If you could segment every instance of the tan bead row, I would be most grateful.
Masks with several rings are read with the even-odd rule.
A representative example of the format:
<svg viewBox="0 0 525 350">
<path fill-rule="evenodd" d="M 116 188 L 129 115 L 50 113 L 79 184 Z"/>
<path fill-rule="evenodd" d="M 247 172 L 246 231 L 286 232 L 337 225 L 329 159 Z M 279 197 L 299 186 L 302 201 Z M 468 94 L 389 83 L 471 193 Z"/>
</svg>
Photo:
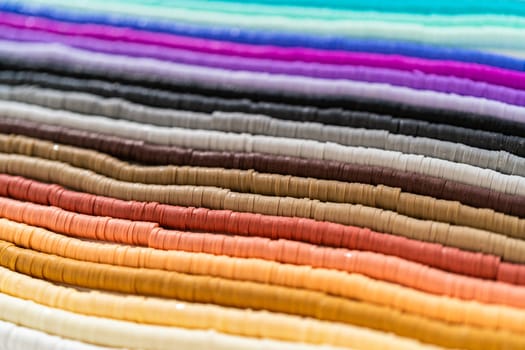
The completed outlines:
<svg viewBox="0 0 525 350">
<path fill-rule="evenodd" d="M 213 187 L 167 185 L 149 185 L 119 181 L 96 174 L 89 170 L 76 168 L 64 163 L 18 155 L 0 154 L 0 172 L 28 177 L 42 181 L 60 184 L 66 187 L 90 193 L 128 200 L 149 201 L 176 205 L 202 207 L 283 216 L 294 216 L 370 228 L 377 231 L 389 233 L 423 241 L 435 242 L 450 246 L 499 256 L 508 261 L 520 263 L 525 262 L 525 242 L 488 231 L 436 222 L 419 220 L 388 211 L 366 206 L 337 203 L 328 203 L 312 200 L 239 193 Z"/>
<path fill-rule="evenodd" d="M 9 136 L 0 134 L 0 152 L 20 154 L 65 162 L 121 181 L 149 184 L 211 186 L 229 189 L 233 191 L 266 195 L 316 199 L 329 202 L 360 204 L 395 211 L 401 214 L 417 218 L 437 221 L 487 230 L 518 238 L 525 238 L 525 219 L 496 212 L 490 209 L 478 209 L 456 202 L 436 199 L 429 197 L 403 192 L 399 189 L 380 185 L 376 186 L 366 184 L 352 183 L 286 176 L 275 174 L 263 174 L 252 171 L 231 169 L 167 166 L 142 166 L 129 164 L 102 153 L 70 146 L 60 145 L 23 136 Z"/>
<path fill-rule="evenodd" d="M 424 156 L 364 147 L 356 147 L 318 141 L 256 135 L 228 133 L 216 131 L 161 127 L 103 117 L 82 115 L 62 110 L 52 110 L 38 106 L 9 101 L 3 101 L 0 105 L 0 113 L 7 118 L 65 127 L 85 131 L 100 133 L 102 129 L 104 134 L 161 145 L 174 146 L 203 150 L 243 152 L 256 152 L 274 155 L 333 161 L 362 165 L 383 167 L 436 177 L 512 195 L 525 195 L 525 177 L 503 174 L 493 170 Z"/>
</svg>

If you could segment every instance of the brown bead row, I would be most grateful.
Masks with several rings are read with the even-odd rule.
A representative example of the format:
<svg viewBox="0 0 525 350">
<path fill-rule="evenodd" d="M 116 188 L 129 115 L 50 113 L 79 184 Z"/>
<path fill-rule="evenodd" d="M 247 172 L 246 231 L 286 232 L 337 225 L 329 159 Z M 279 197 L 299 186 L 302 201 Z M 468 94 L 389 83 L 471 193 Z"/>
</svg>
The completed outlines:
<svg viewBox="0 0 525 350">
<path fill-rule="evenodd" d="M 266 195 L 316 199 L 329 202 L 359 204 L 394 211 L 407 216 L 471 227 L 503 234 L 517 238 L 525 238 L 525 220 L 489 210 L 473 208 L 459 203 L 441 200 L 403 192 L 398 188 L 351 183 L 285 176 L 274 174 L 263 174 L 251 171 L 216 168 L 182 167 L 174 166 L 152 167 L 133 165 L 101 153 L 74 147 L 61 145 L 22 136 L 9 136 L 0 134 L 0 152 L 19 154 L 64 162 L 82 168 L 122 181 L 148 184 L 209 186 L 225 188 L 233 191 Z"/>
<path fill-rule="evenodd" d="M 172 146 L 161 146 L 113 136 L 77 130 L 59 126 L 41 124 L 23 120 L 0 118 L 0 127 L 4 133 L 15 133 L 100 151 L 116 157 L 146 164 L 165 165 L 165 164 L 246 169 L 253 169 L 260 172 L 332 180 L 398 187 L 407 192 L 460 202 L 470 206 L 481 208 L 490 208 L 500 212 L 525 218 L 525 196 L 513 195 L 425 175 L 396 170 L 389 168 L 359 165 L 348 163 L 255 153 L 243 153 L 208 151 L 202 151 Z"/>
<path fill-rule="evenodd" d="M 0 172 L 10 174 L 26 176 L 42 181 L 60 184 L 67 187 L 95 194 L 128 200 L 151 201 L 168 204 L 230 210 L 282 216 L 294 216 L 370 228 L 379 231 L 423 241 L 439 243 L 457 248 L 497 255 L 510 262 L 521 263 L 525 262 L 525 242 L 498 234 L 477 229 L 411 218 L 392 212 L 366 206 L 338 203 L 320 202 L 315 200 L 284 197 L 276 197 L 232 192 L 228 190 L 211 187 L 149 185 L 124 182 L 105 177 L 83 169 L 76 168 L 64 163 L 18 155 L 0 154 Z"/>
</svg>

